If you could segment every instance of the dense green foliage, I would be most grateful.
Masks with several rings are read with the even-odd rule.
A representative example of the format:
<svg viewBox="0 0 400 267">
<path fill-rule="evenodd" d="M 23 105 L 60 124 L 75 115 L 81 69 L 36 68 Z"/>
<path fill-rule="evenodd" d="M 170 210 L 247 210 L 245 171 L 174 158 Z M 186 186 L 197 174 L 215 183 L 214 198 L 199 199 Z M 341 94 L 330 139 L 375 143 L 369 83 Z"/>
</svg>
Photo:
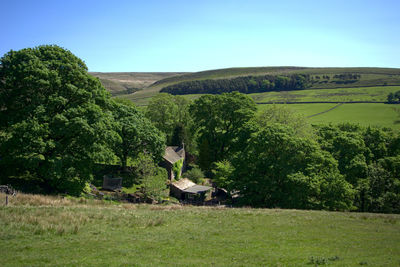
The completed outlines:
<svg viewBox="0 0 400 267">
<path fill-rule="evenodd" d="M 1 57 L 0 80 L 0 131 L 6 133 L 0 147 L 2 176 L 26 178 L 30 180 L 37 179 L 37 183 L 48 191 L 67 191 L 71 193 L 77 193 L 83 188 L 86 182 L 91 179 L 91 173 L 94 162 L 107 160 L 112 154 L 106 141 L 112 137 L 112 114 L 108 111 L 109 99 L 108 94 L 97 79 L 87 74 L 87 66 L 71 53 L 57 46 L 40 46 L 36 48 L 10 52 Z"/>
<path fill-rule="evenodd" d="M 217 95 L 207 95 L 195 100 L 190 109 L 197 124 L 197 138 L 199 154 L 198 162 L 201 168 L 211 176 L 216 184 L 233 192 L 239 192 L 241 203 L 254 206 L 343 210 L 351 210 L 398 213 L 400 205 L 398 158 L 399 152 L 399 135 L 391 130 L 371 127 L 366 128 L 356 125 L 348 124 L 312 127 L 300 116 L 280 106 L 273 106 L 256 115 L 246 97 L 238 93 Z"/>
<path fill-rule="evenodd" d="M 226 159 L 237 150 L 239 145 L 237 142 L 240 131 L 243 126 L 248 120 L 254 116 L 256 109 L 254 101 L 246 95 L 235 92 L 233 93 L 224 93 L 220 95 L 209 95 L 203 96 L 195 101 L 190 107 L 190 111 L 194 119 L 199 153 L 199 166 L 205 171 L 211 171 L 212 163 Z"/>
<path fill-rule="evenodd" d="M 295 135 L 301 137 L 312 137 L 313 133 L 314 133 L 312 128 L 310 124 L 306 121 L 305 117 L 300 114 L 295 113 L 293 110 L 281 105 L 272 105 L 267 108 L 259 112 L 256 116 L 256 120 L 257 124 L 263 128 L 265 128 L 272 124 L 276 123 L 286 125 L 290 127 L 294 132 Z"/>
<path fill-rule="evenodd" d="M 193 166 L 183 174 L 183 177 L 187 178 L 198 184 L 201 184 L 204 180 L 205 176 L 202 170 L 197 166 Z"/>
<path fill-rule="evenodd" d="M 164 138 L 160 132 L 132 106 L 114 102 L 98 80 L 90 75 L 84 62 L 65 49 L 55 46 L 41 46 L 8 52 L 0 60 L 1 65 L 0 74 L 0 183 L 9 183 L 26 190 L 48 192 L 60 192 L 78 195 L 93 177 L 95 163 L 113 162 L 116 154 L 121 160 L 122 165 L 126 166 L 128 157 L 135 158 L 139 152 L 144 151 L 151 154 L 156 161 L 163 154 Z"/>
<path fill-rule="evenodd" d="M 253 132 L 241 152 L 232 158 L 232 164 L 235 168 L 232 177 L 233 181 L 231 186 L 240 191 L 243 196 L 244 203 L 259 206 L 293 208 L 344 209 L 350 209 L 352 205 L 353 191 L 351 187 L 339 173 L 336 162 L 330 154 L 322 151 L 314 141 L 296 136 L 295 132 L 290 128 L 275 124 L 264 128 L 260 128 Z"/>
<path fill-rule="evenodd" d="M 387 97 L 387 102 L 390 103 L 400 103 L 400 91 L 397 91 L 393 93 L 389 93 Z"/>
<path fill-rule="evenodd" d="M 262 76 L 251 76 L 239 77 L 231 79 L 203 80 L 196 80 L 183 82 L 171 85 L 164 88 L 160 91 L 163 92 L 177 95 L 192 94 L 218 94 L 236 91 L 242 93 L 252 93 L 272 91 L 302 90 L 308 88 L 310 79 L 308 75 L 296 74 L 288 76 L 274 76 L 270 75 Z"/>
<path fill-rule="evenodd" d="M 138 178 L 136 182 L 137 183 L 136 187 L 146 198 L 154 200 L 160 202 L 168 196 L 168 192 L 166 183 L 167 181 L 167 173 L 165 169 L 157 166 L 149 155 L 145 154 L 141 154 L 137 156 L 137 160 L 134 165 L 135 175 Z"/>
<path fill-rule="evenodd" d="M 123 169 L 126 169 L 128 158 L 134 160 L 138 156 L 140 152 L 145 151 L 151 154 L 154 160 L 159 161 L 163 155 L 165 147 L 165 138 L 162 132 L 157 129 L 153 125 L 142 113 L 137 110 L 133 104 L 114 103 L 113 112 L 115 120 L 114 129 L 118 135 L 113 145 L 113 149 L 115 153 L 120 159 Z"/>
<path fill-rule="evenodd" d="M 192 144 L 190 134 L 190 129 L 192 122 L 189 112 L 189 101 L 181 96 L 173 96 L 169 94 L 159 94 L 151 100 L 146 110 L 146 115 L 156 127 L 166 135 L 167 139 L 167 144 L 170 145 L 181 146 L 184 142 L 188 151 L 192 148 Z"/>
<path fill-rule="evenodd" d="M 400 136 L 387 129 L 374 128 L 372 127 L 363 128 L 356 125 L 347 124 L 343 124 L 338 126 L 321 126 L 316 130 L 319 137 L 318 141 L 323 149 L 331 153 L 338 162 L 338 168 L 345 177 L 348 182 L 352 184 L 357 191 L 357 195 L 355 199 L 355 204 L 360 211 L 365 211 L 395 213 L 400 213 L 400 174 L 399 170 L 400 158 Z"/>
</svg>

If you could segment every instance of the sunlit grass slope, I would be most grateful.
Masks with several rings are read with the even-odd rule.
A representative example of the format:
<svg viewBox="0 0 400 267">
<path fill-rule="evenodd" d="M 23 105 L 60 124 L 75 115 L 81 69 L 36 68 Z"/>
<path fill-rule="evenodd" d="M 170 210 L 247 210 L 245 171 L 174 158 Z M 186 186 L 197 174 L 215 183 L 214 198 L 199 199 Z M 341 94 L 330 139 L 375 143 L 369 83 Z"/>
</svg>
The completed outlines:
<svg viewBox="0 0 400 267">
<path fill-rule="evenodd" d="M 372 126 L 387 127 L 395 129 L 400 129 L 400 113 L 395 110 L 400 108 L 398 105 L 395 105 L 376 103 L 342 104 L 342 105 L 327 103 L 329 104 L 322 104 L 286 104 L 287 107 L 307 117 L 311 116 L 313 117 L 307 118 L 312 124 L 324 124 L 331 123 L 335 124 L 349 122 L 359 124 L 365 126 Z M 271 105 L 263 104 L 261 105 L 257 105 L 259 112 L 269 107 Z M 336 106 L 337 108 L 331 109 Z"/>
<path fill-rule="evenodd" d="M 269 102 L 304 102 L 321 101 L 344 102 L 360 101 L 379 102 L 386 102 L 388 94 L 393 92 L 400 91 L 400 86 L 379 86 L 375 87 L 346 88 L 330 89 L 315 89 L 305 90 L 289 91 L 271 92 L 250 94 L 256 103 Z"/>
<path fill-rule="evenodd" d="M 141 205 L 123 204 L 114 204 L 83 200 L 72 200 L 39 196 L 20 195 L 10 199 L 10 206 L 0 206 L 0 266 L 181 266 L 313 266 L 324 263 L 330 266 L 357 266 L 361 264 L 371 266 L 398 266 L 400 262 L 400 215 L 395 215 L 268 209 L 247 209 Z M 4 200 L 4 195 L 0 195 L 0 199 Z"/>
</svg>

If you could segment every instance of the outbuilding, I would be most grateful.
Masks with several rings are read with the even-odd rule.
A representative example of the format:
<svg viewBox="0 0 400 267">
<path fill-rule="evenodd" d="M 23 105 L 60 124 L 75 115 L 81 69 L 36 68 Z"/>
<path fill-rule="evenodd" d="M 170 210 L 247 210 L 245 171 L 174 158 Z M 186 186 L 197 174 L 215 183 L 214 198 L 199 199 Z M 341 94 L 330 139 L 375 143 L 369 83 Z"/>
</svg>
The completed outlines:
<svg viewBox="0 0 400 267">
<path fill-rule="evenodd" d="M 180 200 L 188 201 L 201 202 L 205 201 L 207 198 L 211 196 L 212 187 L 208 186 L 198 185 L 186 178 L 184 178 L 178 181 L 177 181 L 170 184 L 170 194 L 176 198 Z"/>
</svg>

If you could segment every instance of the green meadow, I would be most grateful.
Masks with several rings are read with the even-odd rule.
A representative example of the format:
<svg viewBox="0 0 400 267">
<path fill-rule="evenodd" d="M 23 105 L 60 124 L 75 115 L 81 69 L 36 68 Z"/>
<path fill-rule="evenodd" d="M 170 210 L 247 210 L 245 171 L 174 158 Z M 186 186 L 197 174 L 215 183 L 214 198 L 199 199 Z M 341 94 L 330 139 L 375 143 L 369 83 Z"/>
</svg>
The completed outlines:
<svg viewBox="0 0 400 267">
<path fill-rule="evenodd" d="M 357 123 L 364 126 L 375 126 L 386 127 L 396 129 L 400 129 L 400 116 L 398 111 L 400 107 L 394 104 L 372 103 L 343 104 L 327 103 L 323 103 L 321 104 L 282 104 L 303 115 L 313 124 L 333 123 L 333 124 L 349 122 L 353 123 Z M 271 104 L 263 104 L 258 105 L 259 111 L 266 109 Z M 316 114 L 326 111 L 326 113 Z M 331 109 L 336 106 L 337 108 Z"/>
<path fill-rule="evenodd" d="M 261 111 L 269 107 L 272 104 L 261 104 L 267 102 L 322 102 L 326 101 L 338 103 L 330 103 L 282 104 L 306 117 L 313 116 L 307 119 L 313 124 L 330 123 L 340 123 L 347 122 L 356 123 L 366 126 L 370 125 L 400 129 L 400 105 L 379 103 L 346 103 L 339 105 L 342 102 L 355 101 L 378 102 L 386 102 L 388 93 L 399 91 L 400 86 L 379 86 L 377 87 L 347 88 L 333 89 L 319 89 L 295 91 L 273 92 L 249 94 L 257 104 L 258 110 Z M 194 100 L 200 97 L 200 93 L 191 95 L 183 95 L 189 99 Z M 318 115 L 315 114 L 328 111 L 328 112 Z M 331 109 L 336 106 L 336 109 Z"/>
<path fill-rule="evenodd" d="M 296 210 L 233 208 L 120 204 L 91 200 L 19 194 L 15 197 L 11 197 L 9 206 L 0 206 L 0 266 L 7 266 L 317 266 L 321 265 L 336 266 L 398 266 L 400 262 L 400 215 Z M 4 195 L 0 195 L 0 199 L 4 200 Z"/>
<path fill-rule="evenodd" d="M 361 101 L 376 102 L 386 102 L 388 93 L 393 93 L 400 90 L 400 86 L 377 86 L 375 87 L 345 88 L 329 89 L 313 89 L 307 90 L 287 91 L 273 92 L 250 94 L 250 95 L 256 103 L 269 102 L 316 102 L 320 101 L 343 102 Z"/>
</svg>

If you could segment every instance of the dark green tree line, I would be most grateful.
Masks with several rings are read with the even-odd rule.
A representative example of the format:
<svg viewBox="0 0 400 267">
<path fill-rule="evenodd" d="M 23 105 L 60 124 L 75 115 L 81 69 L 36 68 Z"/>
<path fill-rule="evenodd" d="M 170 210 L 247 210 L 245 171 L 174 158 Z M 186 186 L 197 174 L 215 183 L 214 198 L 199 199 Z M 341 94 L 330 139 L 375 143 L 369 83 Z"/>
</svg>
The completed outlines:
<svg viewBox="0 0 400 267">
<path fill-rule="evenodd" d="M 163 92 L 175 95 L 194 94 L 218 94 L 232 92 L 236 91 L 242 93 L 251 93 L 273 91 L 277 91 L 300 90 L 308 88 L 310 84 L 310 79 L 309 75 L 298 74 L 294 74 L 289 76 L 274 76 L 270 75 L 260 76 L 251 76 L 239 77 L 231 79 L 198 80 L 182 82 L 165 87 L 160 91 Z"/>
<path fill-rule="evenodd" d="M 389 93 L 387 97 L 387 102 L 390 103 L 400 103 L 400 91 L 397 91 L 393 93 Z"/>
</svg>

